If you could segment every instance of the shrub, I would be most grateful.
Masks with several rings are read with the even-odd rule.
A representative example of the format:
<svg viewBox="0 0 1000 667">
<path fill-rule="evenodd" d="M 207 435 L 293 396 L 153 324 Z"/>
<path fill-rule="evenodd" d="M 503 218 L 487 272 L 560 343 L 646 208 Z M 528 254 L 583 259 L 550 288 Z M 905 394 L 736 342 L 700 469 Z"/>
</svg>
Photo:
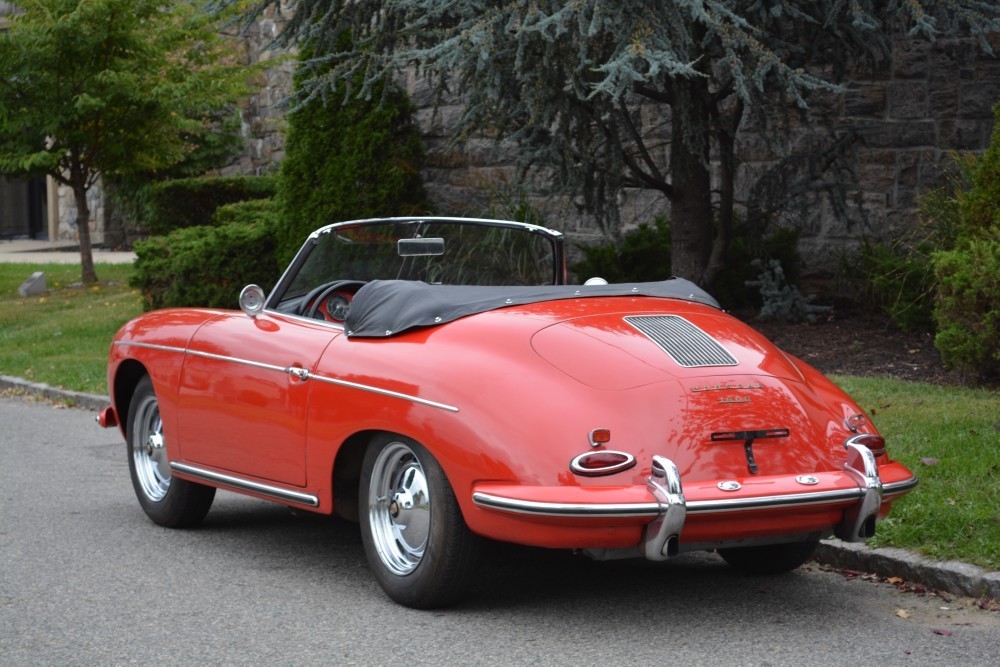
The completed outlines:
<svg viewBox="0 0 1000 667">
<path fill-rule="evenodd" d="M 934 266 L 938 284 L 937 302 L 934 313 L 939 329 L 934 341 L 945 363 L 960 370 L 980 381 L 992 383 L 1000 379 L 1000 225 L 994 224 L 991 230 L 978 237 L 968 238 L 953 250 L 935 253 Z"/>
<path fill-rule="evenodd" d="M 259 223 L 276 226 L 278 222 L 277 208 L 273 199 L 254 199 L 223 205 L 216 209 L 212 221 L 214 226 L 221 226 L 231 224 L 240 224 L 250 226 Z"/>
<path fill-rule="evenodd" d="M 671 240 L 669 222 L 664 218 L 658 217 L 653 225 L 643 224 L 623 235 L 620 244 L 607 243 L 589 246 L 578 246 L 584 258 L 571 264 L 570 268 L 581 281 L 593 276 L 600 276 L 611 282 L 640 282 L 664 280 L 671 277 Z M 766 236 L 761 230 L 745 228 L 731 243 L 726 256 L 726 268 L 708 289 L 726 309 L 761 305 L 759 294 L 749 284 L 760 275 L 760 267 L 754 267 L 753 261 L 776 261 L 789 269 L 782 274 L 784 280 L 794 284 L 798 280 L 800 262 L 797 247 L 800 231 L 793 229 L 778 229 Z"/>
<path fill-rule="evenodd" d="M 275 176 L 235 176 L 231 177 L 196 177 L 157 182 L 150 187 L 147 207 L 148 215 L 144 225 L 146 231 L 151 234 L 165 234 L 176 229 L 213 224 L 213 215 L 220 206 L 241 201 L 270 198 L 275 195 L 277 182 Z"/>
<path fill-rule="evenodd" d="M 760 292 L 751 284 L 761 276 L 761 266 L 755 266 L 754 262 L 762 263 L 778 262 L 782 270 L 783 281 L 791 285 L 798 285 L 801 265 L 798 246 L 801 230 L 792 228 L 778 228 L 767 234 L 766 226 L 741 226 L 732 240 L 725 257 L 725 267 L 709 287 L 710 292 L 726 309 L 761 308 L 764 304 Z"/>
<path fill-rule="evenodd" d="M 671 241 L 669 224 L 665 218 L 657 217 L 653 226 L 644 223 L 624 234 L 619 244 L 609 243 L 587 246 L 577 246 L 583 253 L 582 259 L 570 265 L 570 269 L 582 281 L 595 277 L 601 277 L 611 283 L 656 281 L 671 278 Z"/>
<path fill-rule="evenodd" d="M 958 210 L 956 242 L 953 249 L 940 250 L 931 256 L 938 285 L 934 314 L 938 332 L 935 342 L 945 362 L 967 375 L 983 381 L 994 382 L 1000 378 L 1000 262 L 1000 103 L 994 107 L 995 124 L 991 144 L 983 156 L 971 169 L 971 188 L 956 195 L 952 208 Z"/>
<path fill-rule="evenodd" d="M 376 86 L 372 100 L 345 99 L 344 84 L 340 84 L 334 92 L 325 97 L 317 96 L 301 105 L 290 114 L 285 158 L 280 169 L 278 202 L 282 224 L 279 233 L 279 257 L 284 261 L 290 260 L 310 232 L 329 223 L 362 218 L 423 214 L 428 207 L 419 171 L 423 160 L 423 146 L 419 131 L 412 120 L 413 108 L 405 93 L 391 83 Z"/>
<path fill-rule="evenodd" d="M 131 285 L 141 290 L 146 310 L 169 307 L 196 306 L 233 309 L 237 307 L 239 292 L 249 283 L 258 283 L 268 292 L 280 275 L 280 268 L 275 258 L 276 227 L 266 205 L 231 205 L 220 217 L 245 220 L 253 218 L 253 223 L 235 222 L 218 226 L 204 226 L 185 228 L 135 244 L 136 259 Z"/>
<path fill-rule="evenodd" d="M 766 265 L 759 259 L 752 260 L 752 266 L 760 272 L 758 278 L 747 282 L 747 287 L 758 287 L 762 303 L 757 319 L 761 321 L 775 321 L 788 323 L 803 322 L 815 323 L 817 315 L 831 311 L 831 307 L 812 304 L 814 295 L 803 296 L 796 285 L 787 284 L 780 260 L 771 259 Z"/>
<path fill-rule="evenodd" d="M 892 242 L 879 242 L 866 237 L 863 241 L 854 270 L 860 278 L 859 290 L 882 312 L 889 316 L 901 330 L 931 331 L 934 327 L 932 310 L 936 283 L 931 257 L 936 248 L 932 243 L 927 241 L 911 246 L 905 238 Z"/>
<path fill-rule="evenodd" d="M 892 319 L 900 329 L 934 331 L 933 309 L 936 286 L 933 263 L 933 253 L 954 248 L 963 227 L 961 208 L 970 186 L 972 175 L 978 162 L 975 156 L 952 153 L 953 167 L 945 175 L 945 184 L 926 193 L 918 200 L 920 211 L 920 223 L 913 231 L 892 239 L 864 238 L 857 261 L 845 265 L 849 275 L 857 277 L 857 290 Z"/>
</svg>

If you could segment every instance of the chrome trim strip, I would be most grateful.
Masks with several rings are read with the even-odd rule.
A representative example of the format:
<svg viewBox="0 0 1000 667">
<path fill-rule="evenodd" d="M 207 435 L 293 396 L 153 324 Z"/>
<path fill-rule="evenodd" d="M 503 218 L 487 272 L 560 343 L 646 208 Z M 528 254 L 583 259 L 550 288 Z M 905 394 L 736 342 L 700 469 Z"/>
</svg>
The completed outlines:
<svg viewBox="0 0 1000 667">
<path fill-rule="evenodd" d="M 208 359 L 226 362 L 230 362 L 245 366 L 281 372 L 288 372 L 290 368 L 251 360 L 188 349 L 186 353 L 192 356 Z"/>
<path fill-rule="evenodd" d="M 309 373 L 306 377 L 298 378 L 303 380 L 310 379 L 396 398 L 452 412 L 459 412 L 459 408 L 454 406 L 425 399 L 415 396 L 376 387 Z M 117 341 L 114 345 L 132 346 L 165 351 L 173 351 L 208 359 L 234 363 L 251 367 L 288 373 L 292 373 L 292 367 L 283 367 L 265 363 L 217 354 L 161 345 L 123 341 Z"/>
<path fill-rule="evenodd" d="M 915 476 L 899 482 L 885 483 L 883 485 L 883 497 L 900 495 L 916 487 L 919 481 Z"/>
<path fill-rule="evenodd" d="M 452 412 L 459 412 L 459 408 L 457 407 L 425 399 L 411 395 L 371 386 L 319 375 L 309 375 L 310 378 L 318 381 L 360 390 L 381 395 L 398 398 L 427 406 L 441 409 Z"/>
<path fill-rule="evenodd" d="M 473 502 L 482 507 L 518 514 L 567 517 L 613 517 L 617 518 L 640 517 L 654 518 L 660 514 L 660 507 L 658 502 L 610 504 L 586 504 L 554 503 L 513 499 L 480 492 L 473 492 Z"/>
<path fill-rule="evenodd" d="M 482 492 L 473 492 L 473 502 L 482 507 L 518 514 L 583 518 L 596 517 L 626 518 L 633 517 L 654 517 L 660 515 L 660 504 L 655 502 L 610 504 L 582 503 L 554 503 L 513 499 Z M 861 488 L 853 488 L 819 492 L 713 500 L 686 501 L 687 514 L 713 514 L 834 503 L 853 502 L 865 494 Z"/>
<path fill-rule="evenodd" d="M 170 468 L 175 471 L 201 479 L 279 499 L 314 507 L 319 506 L 319 500 L 317 496 L 285 489 L 241 478 L 204 469 L 183 463 L 171 462 Z"/>
<path fill-rule="evenodd" d="M 113 345 L 126 347 L 130 346 L 163 351 L 168 351 L 184 353 L 187 350 L 178 347 L 147 343 L 143 343 L 131 341 L 114 341 Z"/>
<path fill-rule="evenodd" d="M 805 493 L 755 497 L 743 499 L 738 498 L 702 501 L 688 501 L 688 512 L 709 514 L 729 512 L 737 512 L 762 509 L 775 509 L 789 507 L 831 503 L 856 501 L 864 493 L 858 488 Z"/>
</svg>

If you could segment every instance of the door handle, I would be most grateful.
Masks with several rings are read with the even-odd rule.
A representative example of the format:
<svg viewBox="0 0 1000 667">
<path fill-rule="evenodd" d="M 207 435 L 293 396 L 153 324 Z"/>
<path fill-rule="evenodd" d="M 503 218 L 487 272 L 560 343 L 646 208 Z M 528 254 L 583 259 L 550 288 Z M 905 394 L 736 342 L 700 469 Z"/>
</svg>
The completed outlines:
<svg viewBox="0 0 1000 667">
<path fill-rule="evenodd" d="M 289 367 L 285 369 L 285 372 L 303 382 L 309 379 L 310 375 L 309 371 L 307 369 L 300 367 Z"/>
</svg>

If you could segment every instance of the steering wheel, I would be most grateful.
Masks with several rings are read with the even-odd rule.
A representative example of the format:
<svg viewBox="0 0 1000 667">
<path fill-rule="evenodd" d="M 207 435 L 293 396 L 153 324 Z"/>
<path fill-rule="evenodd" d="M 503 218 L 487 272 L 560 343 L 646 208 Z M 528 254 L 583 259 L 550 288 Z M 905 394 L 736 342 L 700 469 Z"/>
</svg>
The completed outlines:
<svg viewBox="0 0 1000 667">
<path fill-rule="evenodd" d="M 302 301 L 299 314 L 310 318 L 314 318 L 320 306 L 332 293 L 349 288 L 353 287 L 357 289 L 366 284 L 366 281 L 348 280 L 339 280 L 326 283 L 319 286 L 310 291 Z"/>
</svg>

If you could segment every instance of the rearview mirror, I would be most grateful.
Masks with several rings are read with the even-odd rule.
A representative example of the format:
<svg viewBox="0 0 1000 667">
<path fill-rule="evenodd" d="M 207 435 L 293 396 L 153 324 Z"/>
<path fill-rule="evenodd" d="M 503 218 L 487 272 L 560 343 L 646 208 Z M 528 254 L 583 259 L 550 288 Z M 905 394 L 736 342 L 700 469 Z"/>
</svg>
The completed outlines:
<svg viewBox="0 0 1000 667">
<path fill-rule="evenodd" d="M 445 251 L 445 243 L 443 238 L 409 238 L 407 239 L 399 239 L 397 243 L 398 256 L 402 257 L 425 256 L 436 256 L 443 255 Z"/>
</svg>

